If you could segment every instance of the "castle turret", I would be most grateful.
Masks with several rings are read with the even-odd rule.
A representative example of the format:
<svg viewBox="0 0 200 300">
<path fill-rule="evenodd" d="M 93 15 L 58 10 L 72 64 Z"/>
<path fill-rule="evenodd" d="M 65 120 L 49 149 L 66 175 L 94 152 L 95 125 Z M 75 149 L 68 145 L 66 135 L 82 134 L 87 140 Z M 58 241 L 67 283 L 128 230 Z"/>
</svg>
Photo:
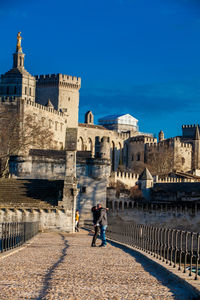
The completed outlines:
<svg viewBox="0 0 200 300">
<path fill-rule="evenodd" d="M 153 186 L 153 178 L 151 174 L 147 168 L 146 167 L 139 177 L 140 186 L 142 191 L 143 196 L 146 200 L 150 200 L 150 190 Z"/>
<path fill-rule="evenodd" d="M 104 136 L 101 140 L 99 150 L 99 154 L 100 158 L 105 159 L 110 159 L 110 147 L 109 138 Z"/>
<path fill-rule="evenodd" d="M 159 133 L 159 142 L 163 141 L 164 139 L 164 132 L 161 130 Z"/>
</svg>

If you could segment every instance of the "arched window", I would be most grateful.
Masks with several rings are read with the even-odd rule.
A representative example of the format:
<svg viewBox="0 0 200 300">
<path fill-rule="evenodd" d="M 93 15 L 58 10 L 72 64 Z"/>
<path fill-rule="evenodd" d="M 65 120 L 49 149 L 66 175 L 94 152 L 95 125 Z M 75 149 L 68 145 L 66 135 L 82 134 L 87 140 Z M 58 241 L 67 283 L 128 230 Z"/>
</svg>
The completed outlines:
<svg viewBox="0 0 200 300">
<path fill-rule="evenodd" d="M 131 159 L 131 161 L 134 161 L 134 154 L 132 154 Z"/>
<path fill-rule="evenodd" d="M 81 137 L 79 137 L 78 142 L 78 150 L 80 151 L 84 151 L 84 145 L 83 138 Z"/>
<path fill-rule="evenodd" d="M 90 137 L 88 140 L 88 151 L 92 151 L 92 141 Z"/>
<path fill-rule="evenodd" d="M 29 88 L 29 94 L 31 97 L 31 88 Z"/>
<path fill-rule="evenodd" d="M 111 146 L 112 144 L 112 150 L 111 148 L 112 154 L 111 156 L 112 160 L 112 171 L 115 171 L 115 144 L 112 140 Z"/>
<path fill-rule="evenodd" d="M 140 153 L 138 153 L 137 156 L 137 161 L 140 161 L 141 157 Z"/>
<path fill-rule="evenodd" d="M 119 209 L 122 210 L 122 202 L 120 200 L 119 205 Z"/>
<path fill-rule="evenodd" d="M 46 125 L 45 124 L 45 118 L 43 116 L 41 120 L 42 122 L 42 126 Z"/>
<path fill-rule="evenodd" d="M 185 163 L 185 158 L 183 156 L 181 159 L 182 165 L 186 164 Z"/>
<path fill-rule="evenodd" d="M 17 89 L 15 85 L 14 87 L 14 94 L 18 93 L 17 92 Z"/>
</svg>

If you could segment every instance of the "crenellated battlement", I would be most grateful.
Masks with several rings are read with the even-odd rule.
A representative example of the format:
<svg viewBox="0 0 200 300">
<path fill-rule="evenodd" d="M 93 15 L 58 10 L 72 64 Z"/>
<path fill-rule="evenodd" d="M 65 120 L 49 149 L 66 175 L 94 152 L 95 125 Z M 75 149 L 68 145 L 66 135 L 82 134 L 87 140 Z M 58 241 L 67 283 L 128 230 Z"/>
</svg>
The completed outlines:
<svg viewBox="0 0 200 300">
<path fill-rule="evenodd" d="M 184 142 L 181 142 L 180 138 L 178 137 L 174 137 L 176 138 L 173 138 L 159 142 L 160 143 L 147 143 L 146 145 L 146 149 L 149 150 L 156 149 L 158 150 L 162 148 L 173 147 L 174 147 L 176 143 L 179 143 L 178 147 L 192 149 L 192 144 Z"/>
<path fill-rule="evenodd" d="M 21 102 L 26 104 L 24 105 L 31 106 L 38 109 L 42 111 L 47 111 L 53 114 L 58 115 L 64 117 L 66 117 L 66 115 L 62 112 L 56 110 L 50 107 L 44 106 L 36 102 L 30 101 L 32 100 L 27 100 L 20 97 L 16 97 L 13 96 L 9 97 L 0 97 L 0 104 L 16 104 L 20 101 Z"/>
<path fill-rule="evenodd" d="M 9 96 L 5 97 L 7 96 L 3 96 L 1 97 L 0 98 L 0 103 L 15 103 L 13 102 L 18 103 L 16 102 L 21 100 L 21 98 L 19 97 L 11 96 L 7 97 Z"/>
<path fill-rule="evenodd" d="M 123 138 L 121 139 L 126 139 L 130 138 L 130 132 L 120 132 L 122 133 L 118 133 L 118 137 Z"/>
<path fill-rule="evenodd" d="M 185 148 L 192 149 L 192 144 L 186 143 L 181 143 L 181 147 Z"/>
<path fill-rule="evenodd" d="M 115 176 L 119 179 L 122 178 L 137 179 L 139 178 L 139 174 L 126 172 L 115 172 Z"/>
<path fill-rule="evenodd" d="M 130 143 L 139 144 L 148 144 L 153 143 L 151 144 L 156 143 L 157 145 L 157 139 L 149 136 L 135 136 L 137 137 L 133 137 L 130 139 Z"/>
<path fill-rule="evenodd" d="M 196 128 L 198 126 L 199 128 L 199 124 L 196 124 L 192 125 L 182 125 L 182 129 L 185 128 Z"/>
<path fill-rule="evenodd" d="M 24 101 L 26 105 L 34 107 L 40 110 L 44 111 L 44 110 L 56 115 L 63 116 L 61 117 L 67 116 L 62 112 L 58 111 L 50 107 L 44 106 L 36 102 L 35 102 L 28 100 L 22 100 Z"/>
<path fill-rule="evenodd" d="M 194 182 L 197 180 L 190 178 L 178 178 L 168 177 L 162 178 L 158 176 L 156 176 L 155 181 L 155 183 L 177 183 L 190 182 Z"/>
<path fill-rule="evenodd" d="M 65 87 L 66 86 L 72 85 L 73 87 L 80 88 L 81 84 L 81 78 L 79 77 L 67 75 L 61 74 L 48 74 L 46 75 L 36 75 L 35 77 L 38 85 L 58 84 Z"/>
<path fill-rule="evenodd" d="M 139 174 L 132 173 L 126 172 L 114 172 L 113 174 L 112 172 L 111 180 L 114 180 L 115 184 L 117 181 L 121 181 L 122 182 L 129 187 L 135 186 L 138 181 L 139 177 Z"/>
</svg>

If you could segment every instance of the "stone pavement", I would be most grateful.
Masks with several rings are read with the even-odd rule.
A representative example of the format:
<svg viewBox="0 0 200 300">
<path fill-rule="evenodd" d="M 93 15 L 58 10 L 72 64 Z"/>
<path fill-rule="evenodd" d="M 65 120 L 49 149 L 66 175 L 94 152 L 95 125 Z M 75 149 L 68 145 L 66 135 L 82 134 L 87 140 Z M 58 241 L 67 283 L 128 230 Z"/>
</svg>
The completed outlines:
<svg viewBox="0 0 200 300">
<path fill-rule="evenodd" d="M 4 257 L 0 259 L 1 270 L 0 275 L 0 299 L 6 300 L 11 299 L 43 299 L 96 300 L 113 299 L 117 300 L 121 299 L 138 300 L 162 299 L 188 300 L 193 299 L 191 293 L 179 283 L 174 281 L 174 279 L 167 277 L 165 272 L 152 267 L 152 263 L 147 260 L 142 258 L 133 251 L 131 253 L 110 244 L 105 248 L 90 248 L 92 238 L 86 231 L 80 233 L 74 234 L 68 234 L 51 232 L 39 234 L 28 246 L 17 252 L 13 252 L 10 256 Z"/>
</svg>

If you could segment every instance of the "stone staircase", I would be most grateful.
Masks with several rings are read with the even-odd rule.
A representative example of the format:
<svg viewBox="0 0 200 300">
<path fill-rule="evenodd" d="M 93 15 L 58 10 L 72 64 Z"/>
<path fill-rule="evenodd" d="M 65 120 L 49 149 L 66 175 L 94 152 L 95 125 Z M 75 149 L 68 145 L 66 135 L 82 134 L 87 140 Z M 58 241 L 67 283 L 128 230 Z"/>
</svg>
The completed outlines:
<svg viewBox="0 0 200 300">
<path fill-rule="evenodd" d="M 0 208 L 31 208 L 37 208 L 46 209 L 54 207 L 58 207 L 58 201 L 62 199 L 63 181 L 36 180 L 32 180 L 8 179 L 0 179 Z"/>
</svg>

